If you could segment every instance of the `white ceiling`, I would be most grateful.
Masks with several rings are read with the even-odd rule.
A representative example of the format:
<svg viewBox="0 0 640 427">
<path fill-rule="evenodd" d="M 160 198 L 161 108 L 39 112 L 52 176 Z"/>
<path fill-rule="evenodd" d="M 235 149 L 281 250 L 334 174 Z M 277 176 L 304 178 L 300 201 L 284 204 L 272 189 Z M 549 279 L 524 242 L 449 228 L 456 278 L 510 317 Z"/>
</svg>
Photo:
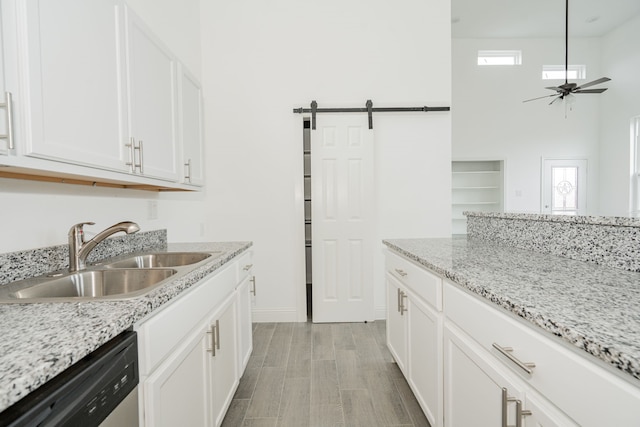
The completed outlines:
<svg viewBox="0 0 640 427">
<path fill-rule="evenodd" d="M 452 0 L 452 36 L 458 38 L 515 38 L 560 37 L 564 36 L 565 26 L 565 0 Z M 640 0 L 569 0 L 569 35 L 573 37 L 600 37 L 632 17 L 640 13 Z"/>
</svg>

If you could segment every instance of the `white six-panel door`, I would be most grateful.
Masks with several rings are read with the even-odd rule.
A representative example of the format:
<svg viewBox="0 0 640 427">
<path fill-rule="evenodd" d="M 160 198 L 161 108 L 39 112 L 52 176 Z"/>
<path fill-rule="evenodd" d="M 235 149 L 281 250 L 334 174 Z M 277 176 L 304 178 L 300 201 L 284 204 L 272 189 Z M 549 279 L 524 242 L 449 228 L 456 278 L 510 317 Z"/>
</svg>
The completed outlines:
<svg viewBox="0 0 640 427">
<path fill-rule="evenodd" d="M 369 130 L 366 114 L 322 114 L 317 117 L 317 129 L 311 131 L 312 214 L 313 322 L 354 322 L 374 319 L 373 284 L 374 176 L 374 157 L 373 130 Z"/>
</svg>

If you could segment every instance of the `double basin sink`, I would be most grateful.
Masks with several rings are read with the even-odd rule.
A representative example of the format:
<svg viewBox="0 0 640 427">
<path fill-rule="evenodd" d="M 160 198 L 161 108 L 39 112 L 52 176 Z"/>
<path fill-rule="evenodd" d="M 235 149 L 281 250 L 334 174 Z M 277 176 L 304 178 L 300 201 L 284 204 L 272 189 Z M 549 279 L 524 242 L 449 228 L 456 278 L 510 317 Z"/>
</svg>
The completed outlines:
<svg viewBox="0 0 640 427">
<path fill-rule="evenodd" d="M 155 252 L 119 257 L 91 266 L 84 270 L 72 273 L 52 273 L 48 275 L 14 282 L 0 287 L 0 303 L 57 302 L 88 300 L 119 300 L 142 296 L 163 284 L 168 279 L 183 275 L 205 263 L 221 256 L 224 252 Z"/>
</svg>

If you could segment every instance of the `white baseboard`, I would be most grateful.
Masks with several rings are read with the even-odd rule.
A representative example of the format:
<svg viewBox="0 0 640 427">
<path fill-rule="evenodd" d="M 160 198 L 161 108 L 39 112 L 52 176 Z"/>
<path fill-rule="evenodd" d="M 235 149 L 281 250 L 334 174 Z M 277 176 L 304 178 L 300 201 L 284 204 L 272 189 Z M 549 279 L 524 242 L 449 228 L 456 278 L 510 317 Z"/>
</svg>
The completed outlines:
<svg viewBox="0 0 640 427">
<path fill-rule="evenodd" d="M 252 313 L 252 321 L 256 323 L 274 323 L 295 322 L 299 322 L 297 310 L 290 308 L 253 308 Z"/>
<path fill-rule="evenodd" d="M 304 322 L 308 319 L 299 320 L 297 310 L 290 308 L 253 308 L 252 313 L 252 321 L 256 323 L 273 323 L 296 322 Z M 374 318 L 376 320 L 386 320 L 386 307 L 382 306 L 375 309 Z"/>
</svg>

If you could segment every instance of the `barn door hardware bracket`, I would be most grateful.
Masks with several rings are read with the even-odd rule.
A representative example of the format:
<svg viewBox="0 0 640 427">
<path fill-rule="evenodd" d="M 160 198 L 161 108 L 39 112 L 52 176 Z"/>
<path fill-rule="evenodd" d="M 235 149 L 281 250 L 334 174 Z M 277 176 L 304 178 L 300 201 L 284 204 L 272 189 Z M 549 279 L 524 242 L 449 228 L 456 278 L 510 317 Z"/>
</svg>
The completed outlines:
<svg viewBox="0 0 640 427">
<path fill-rule="evenodd" d="M 368 116 L 368 123 L 369 129 L 373 129 L 373 119 L 372 115 L 373 111 L 373 104 L 371 100 L 367 100 L 366 103 L 367 112 Z"/>
<path fill-rule="evenodd" d="M 450 107 L 430 107 L 426 106 L 418 107 L 387 107 L 373 108 L 373 104 L 371 100 L 367 100 L 364 108 L 318 108 L 318 104 L 314 99 L 311 103 L 310 108 L 294 108 L 293 112 L 298 114 L 311 113 L 311 127 L 314 131 L 316 128 L 316 115 L 320 113 L 352 113 L 354 112 L 367 113 L 368 117 L 369 129 L 373 129 L 373 112 L 425 112 L 450 111 Z"/>
</svg>

